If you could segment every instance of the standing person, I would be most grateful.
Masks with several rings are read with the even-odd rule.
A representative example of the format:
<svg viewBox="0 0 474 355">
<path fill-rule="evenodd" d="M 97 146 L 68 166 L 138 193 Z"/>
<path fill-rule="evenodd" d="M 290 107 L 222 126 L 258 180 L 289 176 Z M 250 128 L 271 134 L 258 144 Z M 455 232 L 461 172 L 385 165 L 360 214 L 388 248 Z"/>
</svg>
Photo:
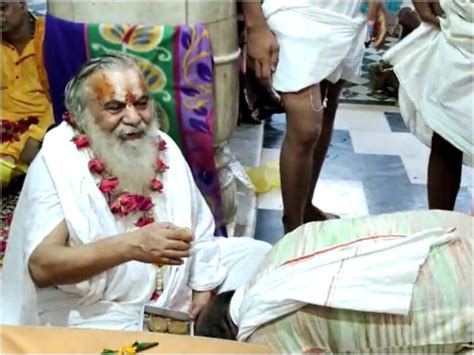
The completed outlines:
<svg viewBox="0 0 474 355">
<path fill-rule="evenodd" d="M 474 62 L 473 49 L 473 19 L 474 3 L 457 0 L 413 1 L 423 23 L 413 33 L 388 52 L 385 57 L 391 63 L 400 82 L 399 99 L 401 114 L 414 134 L 418 136 L 424 143 L 431 147 L 428 169 L 428 179 L 427 183 L 429 209 L 453 210 L 460 187 L 463 162 L 473 167 L 473 109 L 472 98 L 474 90 L 474 78 L 472 68 Z"/>
<path fill-rule="evenodd" d="M 312 199 L 315 188 L 330 141 L 340 93 L 344 80 L 354 80 L 358 75 L 364 52 L 364 43 L 367 37 L 366 20 L 361 11 L 361 1 L 332 1 L 310 0 L 287 1 L 279 0 L 264 0 L 262 4 L 256 1 L 247 1 L 243 3 L 247 31 L 248 53 L 257 77 L 266 85 L 280 94 L 287 118 L 287 130 L 281 151 L 280 164 L 284 213 L 283 221 L 286 233 L 306 222 L 337 218 L 337 216 L 323 211 L 312 205 Z M 382 44 L 386 33 L 386 24 L 383 6 L 376 1 L 372 1 L 369 6 L 368 18 L 375 21 L 375 30 L 373 34 L 374 45 L 378 47 Z"/>
</svg>

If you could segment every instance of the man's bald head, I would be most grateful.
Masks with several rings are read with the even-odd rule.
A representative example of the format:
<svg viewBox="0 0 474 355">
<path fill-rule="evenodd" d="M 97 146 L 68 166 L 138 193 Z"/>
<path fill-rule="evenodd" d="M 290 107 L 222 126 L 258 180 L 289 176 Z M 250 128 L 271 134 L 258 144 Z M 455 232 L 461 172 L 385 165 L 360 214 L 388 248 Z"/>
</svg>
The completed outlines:
<svg viewBox="0 0 474 355">
<path fill-rule="evenodd" d="M 237 336 L 237 329 L 230 316 L 229 309 L 231 300 L 234 294 L 234 291 L 229 291 L 217 295 L 217 296 L 212 299 L 200 314 L 195 325 L 195 335 L 222 339 L 235 340 Z"/>
</svg>

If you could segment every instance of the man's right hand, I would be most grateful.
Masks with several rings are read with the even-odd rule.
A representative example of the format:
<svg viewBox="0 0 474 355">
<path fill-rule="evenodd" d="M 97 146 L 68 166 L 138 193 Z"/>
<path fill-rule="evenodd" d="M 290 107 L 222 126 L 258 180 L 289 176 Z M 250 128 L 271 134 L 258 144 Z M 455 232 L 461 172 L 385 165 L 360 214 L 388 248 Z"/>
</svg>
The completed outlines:
<svg viewBox="0 0 474 355">
<path fill-rule="evenodd" d="M 279 53 L 279 45 L 275 36 L 268 27 L 266 24 L 260 24 L 259 25 L 247 28 L 247 48 L 248 56 L 251 61 L 256 76 L 264 86 L 271 87 L 271 77 L 277 66 Z"/>
<path fill-rule="evenodd" d="M 439 17 L 443 16 L 444 12 L 441 7 L 438 0 L 413 0 L 414 6 L 420 17 L 423 22 L 429 23 L 437 27 L 440 27 L 440 22 Z"/>
<path fill-rule="evenodd" d="M 129 236 L 132 247 L 132 259 L 138 261 L 160 265 L 180 265 L 184 263 L 183 258 L 190 256 L 190 249 L 193 238 L 190 230 L 186 228 L 180 228 L 170 223 L 154 223 L 144 227 L 137 231 L 137 235 Z"/>
</svg>

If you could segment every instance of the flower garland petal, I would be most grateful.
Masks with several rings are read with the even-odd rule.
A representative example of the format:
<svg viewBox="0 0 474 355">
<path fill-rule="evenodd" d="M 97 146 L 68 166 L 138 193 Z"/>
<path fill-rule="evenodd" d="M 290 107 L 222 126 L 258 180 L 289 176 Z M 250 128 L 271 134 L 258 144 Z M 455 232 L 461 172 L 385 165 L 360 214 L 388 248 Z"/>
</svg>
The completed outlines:
<svg viewBox="0 0 474 355">
<path fill-rule="evenodd" d="M 95 159 L 91 159 L 88 164 L 88 167 L 91 173 L 96 174 L 101 174 L 104 172 L 105 168 L 105 166 L 101 159 L 93 158 Z"/>
<path fill-rule="evenodd" d="M 169 167 L 162 159 L 158 158 L 155 163 L 155 164 L 154 168 L 157 173 L 162 173 L 169 169 Z"/>
<path fill-rule="evenodd" d="M 164 188 L 163 184 L 159 179 L 155 178 L 154 177 L 151 181 L 151 186 L 152 190 L 156 191 L 160 193 L 163 192 L 163 188 Z"/>
<path fill-rule="evenodd" d="M 151 224 L 155 222 L 155 219 L 152 217 L 147 217 L 146 216 L 139 218 L 139 220 L 134 224 L 138 227 L 141 228 L 149 224 Z"/>
<path fill-rule="evenodd" d="M 72 138 L 73 143 L 76 145 L 77 149 L 81 149 L 89 147 L 90 145 L 88 137 L 85 135 L 77 135 Z"/>
<path fill-rule="evenodd" d="M 110 177 L 112 178 L 103 179 L 99 184 L 99 190 L 103 193 L 110 193 L 114 191 L 117 187 L 119 185 L 119 181 L 118 178 L 114 177 Z"/>
<path fill-rule="evenodd" d="M 142 212 L 146 212 L 152 209 L 154 205 L 152 200 L 151 197 L 142 195 L 136 195 L 137 206 L 138 210 Z"/>
<path fill-rule="evenodd" d="M 159 139 L 158 144 L 158 150 L 161 151 L 165 151 L 167 148 L 167 144 L 165 140 Z"/>
</svg>

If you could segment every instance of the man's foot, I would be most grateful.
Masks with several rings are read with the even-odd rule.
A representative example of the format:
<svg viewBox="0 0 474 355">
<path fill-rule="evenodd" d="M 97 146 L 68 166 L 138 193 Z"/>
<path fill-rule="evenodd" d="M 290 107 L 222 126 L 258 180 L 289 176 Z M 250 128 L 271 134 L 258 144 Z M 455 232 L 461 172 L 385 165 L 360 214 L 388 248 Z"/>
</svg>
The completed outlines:
<svg viewBox="0 0 474 355">
<path fill-rule="evenodd" d="M 316 207 L 312 205 L 308 207 L 307 207 L 304 214 L 304 223 L 312 222 L 317 221 L 324 221 L 334 219 L 339 219 L 341 218 L 337 215 L 327 212 L 325 212 Z"/>
</svg>

